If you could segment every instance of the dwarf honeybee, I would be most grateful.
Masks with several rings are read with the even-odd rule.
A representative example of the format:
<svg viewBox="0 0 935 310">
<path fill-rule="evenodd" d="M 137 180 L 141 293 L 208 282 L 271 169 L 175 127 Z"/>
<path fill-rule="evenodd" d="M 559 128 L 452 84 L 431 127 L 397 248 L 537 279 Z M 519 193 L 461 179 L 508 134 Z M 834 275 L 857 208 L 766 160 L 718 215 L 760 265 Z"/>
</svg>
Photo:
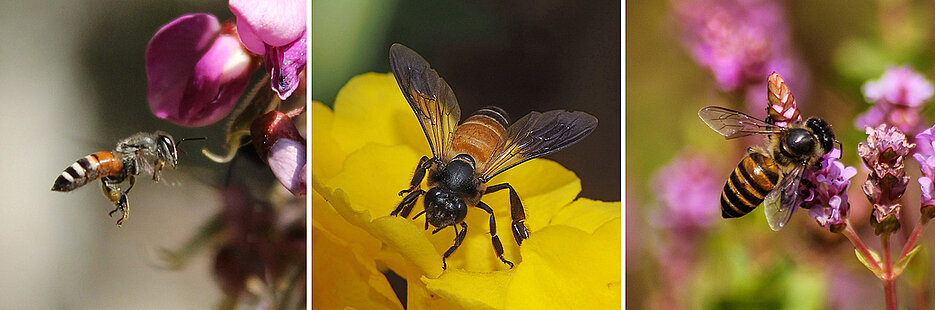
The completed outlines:
<svg viewBox="0 0 935 310">
<path fill-rule="evenodd" d="M 426 215 L 425 230 L 431 223 L 435 233 L 448 226 L 454 227 L 456 236 L 453 244 L 443 255 L 443 269 L 448 268 L 445 260 L 460 246 L 466 234 L 467 225 L 464 221 L 469 206 L 477 207 L 490 214 L 489 227 L 493 246 L 498 258 L 512 268 L 514 264 L 504 258 L 502 245 L 497 234 L 493 210 L 480 199 L 484 194 L 509 189 L 513 236 L 518 245 L 530 235 L 525 225 L 525 212 L 518 195 L 510 184 L 504 183 L 487 187 L 486 183 L 496 175 L 521 163 L 565 148 L 585 138 L 597 127 L 597 118 L 586 113 L 556 110 L 543 113 L 531 112 L 511 125 L 508 116 L 502 109 L 495 107 L 482 108 L 467 118 L 459 126 L 460 108 L 456 98 L 448 84 L 430 66 L 421 56 L 403 45 L 393 44 L 390 49 L 390 63 L 398 85 L 420 122 L 433 154 L 432 158 L 423 155 L 416 169 L 409 188 L 399 192 L 400 196 L 407 194 L 390 215 L 408 217 L 419 196 L 425 194 L 424 210 L 415 216 Z M 419 188 L 427 171 L 428 192 Z"/>
<path fill-rule="evenodd" d="M 155 182 L 160 181 L 160 174 L 165 166 L 176 168 L 178 159 L 177 144 L 169 134 L 160 131 L 153 133 L 138 133 L 119 141 L 114 151 L 100 151 L 83 157 L 64 170 L 55 181 L 51 189 L 54 191 L 67 192 L 78 188 L 97 179 L 101 179 L 103 192 L 115 204 L 115 209 L 107 213 L 111 216 L 118 211 L 122 211 L 122 217 L 115 223 L 119 227 L 126 221 L 129 215 L 129 204 L 127 195 L 134 185 L 136 176 L 144 172 L 152 174 Z M 127 189 L 122 189 L 120 184 L 128 180 Z M 205 138 L 191 138 L 178 141 L 202 140 Z"/>
<path fill-rule="evenodd" d="M 721 107 L 711 106 L 700 109 L 699 117 L 711 128 L 728 139 L 757 134 L 767 135 L 768 144 L 764 147 L 749 147 L 745 156 L 731 174 L 724 187 L 720 199 L 723 218 L 740 217 L 750 212 L 762 202 L 769 226 L 775 231 L 782 229 L 788 222 L 796 208 L 801 204 L 802 198 L 799 194 L 799 187 L 804 171 L 819 164 L 823 155 L 831 152 L 835 139 L 829 123 L 817 118 L 810 118 L 805 121 L 791 122 L 784 128 L 741 112 Z"/>
</svg>

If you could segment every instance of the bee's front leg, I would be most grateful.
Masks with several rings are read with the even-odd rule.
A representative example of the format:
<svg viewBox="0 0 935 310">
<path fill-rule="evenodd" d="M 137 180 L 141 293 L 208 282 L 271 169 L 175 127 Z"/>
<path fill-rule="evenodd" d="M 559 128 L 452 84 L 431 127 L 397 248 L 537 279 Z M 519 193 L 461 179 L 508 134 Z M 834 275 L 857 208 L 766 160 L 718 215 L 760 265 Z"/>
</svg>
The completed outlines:
<svg viewBox="0 0 935 310">
<path fill-rule="evenodd" d="M 401 191 L 397 195 L 402 196 L 413 191 L 418 188 L 425 176 L 426 170 L 436 161 L 435 158 L 430 159 L 426 156 L 423 156 L 420 160 L 414 173 L 413 179 L 411 180 L 409 188 Z"/>
<path fill-rule="evenodd" d="M 165 165 L 165 162 L 161 160 L 156 160 L 155 165 L 153 172 L 153 181 L 155 182 L 159 182 L 160 180 L 160 175 Z"/>
</svg>

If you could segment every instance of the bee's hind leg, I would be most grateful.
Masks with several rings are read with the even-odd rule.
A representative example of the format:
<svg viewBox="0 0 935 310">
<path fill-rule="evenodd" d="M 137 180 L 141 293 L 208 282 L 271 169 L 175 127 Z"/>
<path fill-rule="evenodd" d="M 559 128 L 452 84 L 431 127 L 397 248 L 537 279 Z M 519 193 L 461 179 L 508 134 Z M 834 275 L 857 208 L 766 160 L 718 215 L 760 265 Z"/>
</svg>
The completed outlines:
<svg viewBox="0 0 935 310">
<path fill-rule="evenodd" d="M 122 213 L 121 218 L 116 221 L 116 226 L 121 227 L 124 222 L 129 218 L 129 204 L 126 193 L 130 190 L 135 182 L 135 180 L 132 176 L 130 179 L 130 187 L 125 191 L 120 191 L 119 182 L 113 182 L 106 179 L 102 179 L 102 189 L 104 193 L 115 205 L 115 209 L 109 212 L 108 215 L 112 217 L 114 212 L 121 211 Z"/>
</svg>

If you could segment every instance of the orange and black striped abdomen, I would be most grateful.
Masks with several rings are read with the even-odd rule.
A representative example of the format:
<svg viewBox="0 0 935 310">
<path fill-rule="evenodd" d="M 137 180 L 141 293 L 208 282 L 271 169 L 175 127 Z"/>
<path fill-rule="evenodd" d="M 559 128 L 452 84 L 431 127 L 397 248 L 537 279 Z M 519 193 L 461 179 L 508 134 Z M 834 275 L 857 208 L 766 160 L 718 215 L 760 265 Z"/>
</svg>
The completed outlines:
<svg viewBox="0 0 935 310">
<path fill-rule="evenodd" d="M 740 217 L 750 212 L 763 201 L 765 196 L 775 187 L 779 180 L 781 175 L 779 168 L 771 158 L 759 153 L 753 152 L 744 157 L 730 176 L 723 189 L 720 200 L 722 211 L 722 217 L 727 218 Z"/>
<path fill-rule="evenodd" d="M 506 127 L 509 122 L 507 115 L 502 109 L 495 107 L 485 107 L 474 113 L 458 126 L 452 136 L 451 146 L 453 155 L 464 154 L 470 155 L 474 160 L 478 167 L 483 167 L 500 141 L 506 134 Z"/>
<path fill-rule="evenodd" d="M 119 158 L 111 152 L 106 151 L 102 151 L 85 156 L 80 159 L 64 170 L 60 176 L 55 181 L 52 190 L 65 192 L 73 190 L 99 178 L 110 176 L 119 173 L 122 168 L 122 164 Z"/>
</svg>

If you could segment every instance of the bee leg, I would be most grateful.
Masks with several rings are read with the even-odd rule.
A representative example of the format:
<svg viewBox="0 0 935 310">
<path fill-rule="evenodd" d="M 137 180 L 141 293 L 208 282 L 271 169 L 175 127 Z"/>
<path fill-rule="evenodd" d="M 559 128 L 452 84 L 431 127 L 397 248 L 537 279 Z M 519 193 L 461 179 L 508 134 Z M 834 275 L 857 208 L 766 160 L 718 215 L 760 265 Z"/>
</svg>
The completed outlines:
<svg viewBox="0 0 935 310">
<path fill-rule="evenodd" d="M 124 194 L 128 194 L 135 184 L 135 176 L 132 176 L 132 175 L 128 177 L 129 181 L 129 185 L 126 190 L 123 191 Z"/>
<path fill-rule="evenodd" d="M 496 254 L 501 261 L 509 265 L 511 269 L 514 267 L 514 264 L 503 257 L 504 252 L 502 244 L 497 234 L 496 229 L 495 217 L 493 212 L 491 208 L 483 202 L 479 202 L 476 207 L 480 208 L 489 213 L 490 217 L 489 223 L 490 225 L 490 232 L 492 243 L 494 249 Z"/>
<path fill-rule="evenodd" d="M 435 162 L 434 158 L 430 160 L 427 156 L 423 156 L 420 160 L 415 171 L 413 178 L 410 183 L 410 188 L 403 190 L 398 193 L 399 196 L 403 196 L 404 194 L 409 193 L 415 190 L 421 183 L 424 178 L 426 170 Z"/>
<path fill-rule="evenodd" d="M 395 216 L 401 214 L 402 217 L 407 218 L 419 196 L 425 193 L 423 190 L 419 189 L 410 193 L 404 198 L 393 212 L 391 212 L 391 216 Z"/>
<path fill-rule="evenodd" d="M 504 189 L 509 189 L 512 221 L 512 227 L 514 238 L 517 244 L 521 245 L 522 241 L 529 238 L 529 233 L 524 223 L 526 218 L 522 203 L 515 191 L 507 182 L 500 184 L 488 187 L 484 194 L 498 191 Z"/>
<path fill-rule="evenodd" d="M 459 233 L 456 226 L 451 226 L 455 229 L 456 235 L 455 242 L 453 246 L 452 246 L 444 253 L 443 258 L 443 270 L 447 269 L 447 265 L 446 260 L 461 244 L 466 234 L 467 227 L 466 223 L 462 222 L 461 225 L 462 229 Z M 441 229 L 442 228 L 437 228 L 436 232 Z"/>
<path fill-rule="evenodd" d="M 155 182 L 159 182 L 160 180 L 160 174 L 165 165 L 165 162 L 160 160 L 155 161 L 155 166 L 153 170 L 153 181 Z"/>
<path fill-rule="evenodd" d="M 417 214 L 412 218 L 413 220 L 417 219 L 417 218 L 425 213 L 425 209 Z M 424 230 L 428 230 L 428 227 L 429 223 L 427 218 L 426 218 Z"/>
<path fill-rule="evenodd" d="M 126 193 L 120 190 L 118 183 L 109 182 L 105 178 L 102 182 L 102 188 L 105 194 L 115 205 L 115 209 L 109 212 L 108 215 L 112 217 L 113 213 L 118 211 L 122 211 L 122 217 L 116 222 L 116 226 L 120 227 L 127 219 L 129 215 L 129 205 Z"/>
</svg>

